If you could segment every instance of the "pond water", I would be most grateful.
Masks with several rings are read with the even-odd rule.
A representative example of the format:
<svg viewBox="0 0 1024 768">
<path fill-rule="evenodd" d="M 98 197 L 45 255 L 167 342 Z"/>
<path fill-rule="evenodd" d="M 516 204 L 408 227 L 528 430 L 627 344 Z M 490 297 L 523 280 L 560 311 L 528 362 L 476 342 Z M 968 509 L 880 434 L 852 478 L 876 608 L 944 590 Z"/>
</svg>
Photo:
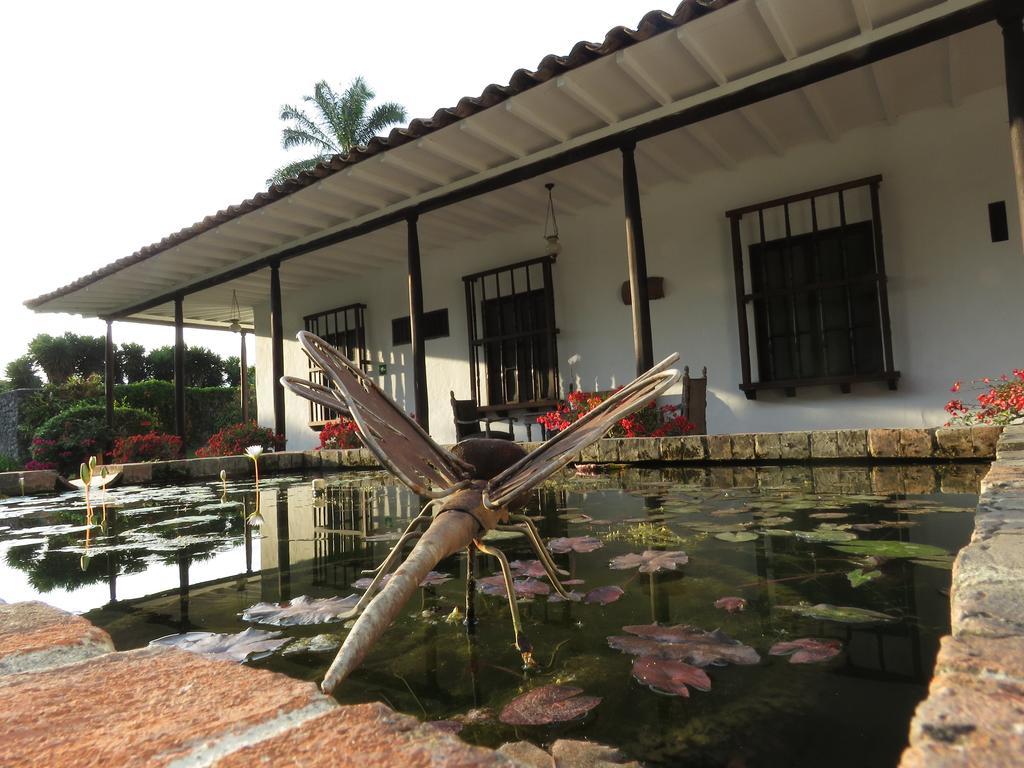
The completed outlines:
<svg viewBox="0 0 1024 768">
<path fill-rule="evenodd" d="M 561 737 L 590 739 L 614 745 L 649 765 L 726 766 L 884 766 L 897 764 L 914 707 L 925 695 L 940 637 L 949 631 L 950 555 L 970 539 L 976 495 L 918 486 L 913 494 L 836 493 L 851 484 L 823 485 L 818 469 L 744 467 L 734 473 L 703 469 L 631 470 L 592 477 L 563 474 L 536 493 L 528 509 L 544 537 L 593 537 L 589 551 L 553 555 L 583 595 L 598 587 L 619 586 L 624 594 L 606 605 L 550 600 L 544 594 L 520 600 L 519 607 L 539 666 L 526 672 L 514 647 L 507 600 L 501 595 L 475 594 L 478 623 L 471 633 L 453 610 L 465 608 L 466 556 L 453 556 L 436 567 L 453 579 L 421 590 L 358 670 L 338 689 L 340 702 L 381 700 L 420 719 L 457 721 L 466 741 L 493 746 L 521 738 L 544 744 Z M 344 623 L 275 627 L 243 622 L 240 614 L 255 603 L 360 594 L 352 585 L 386 555 L 396 536 L 420 509 L 420 500 L 379 473 L 324 475 L 322 488 L 308 477 L 265 478 L 259 500 L 263 524 L 255 529 L 244 522 L 257 503 L 251 480 L 172 487 L 129 487 L 93 494 L 95 527 L 86 529 L 82 494 L 0 500 L 0 597 L 10 602 L 37 598 L 83 615 L 110 632 L 119 650 L 140 647 L 167 634 L 195 631 L 234 633 L 250 627 L 279 631 L 292 642 L 250 664 L 319 682 L 335 651 L 302 650 L 300 639 L 318 636 L 330 647 L 344 637 Z M 633 656 L 608 646 L 633 648 L 641 638 L 622 627 L 655 624 L 718 630 L 759 654 L 759 663 L 705 667 L 711 690 L 690 689 L 688 697 L 657 692 L 632 677 Z M 515 696 L 548 683 L 571 685 L 603 700 L 586 717 L 558 725 L 512 727 L 497 717 Z M 805 638 L 838 641 L 842 650 L 831 659 L 801 665 L 767 651 L 775 644 Z M 611 570 L 610 560 L 647 551 L 686 552 L 672 571 Z M 865 609 L 887 615 L 849 624 L 809 607 L 821 604 Z M 535 559 L 524 537 L 495 542 L 513 561 Z M 721 597 L 742 597 L 746 610 L 731 613 L 714 605 Z M 479 556 L 479 576 L 498 573 L 495 559 Z M 831 470 L 831 477 L 850 478 L 869 469 Z M 855 587 L 849 573 L 859 568 L 867 579 Z M 743 648 L 712 634 L 727 651 Z M 984 467 L 973 465 L 967 474 L 979 478 Z"/>
</svg>

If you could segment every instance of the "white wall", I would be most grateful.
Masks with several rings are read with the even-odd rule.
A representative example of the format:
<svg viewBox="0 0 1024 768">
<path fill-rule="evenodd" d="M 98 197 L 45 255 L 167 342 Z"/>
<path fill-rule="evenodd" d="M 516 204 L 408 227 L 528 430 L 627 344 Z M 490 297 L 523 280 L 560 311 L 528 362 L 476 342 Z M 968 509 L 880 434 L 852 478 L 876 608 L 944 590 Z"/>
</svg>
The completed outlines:
<svg viewBox="0 0 1024 768">
<path fill-rule="evenodd" d="M 957 110 L 944 108 L 913 113 L 892 125 L 871 126 L 846 134 L 834 143 L 821 142 L 743 163 L 734 170 L 705 173 L 686 181 L 641 188 L 649 274 L 665 277 L 667 297 L 651 304 L 656 359 L 677 350 L 691 369 L 709 368 L 708 428 L 714 433 L 878 426 L 930 426 L 942 424 L 951 381 L 1004 372 L 1024 361 L 1024 337 L 1019 324 L 1020 291 L 1024 270 L 1002 88 L 969 97 Z M 739 390 L 740 366 L 729 226 L 723 212 L 735 207 L 881 172 L 881 204 L 895 363 L 902 376 L 896 393 L 881 383 L 856 385 L 845 396 L 835 387 L 801 388 L 793 398 L 767 391 L 749 402 Z M 634 370 L 630 312 L 617 295 L 626 275 L 622 203 L 615 201 L 559 218 L 563 251 L 554 268 L 560 371 L 566 377 L 568 356 L 583 355 L 578 371 L 584 388 L 604 388 L 630 380 Z M 535 225 L 480 242 L 422 254 L 425 310 L 448 307 L 451 336 L 427 342 L 431 433 L 443 443 L 455 439 L 447 393 L 470 396 L 463 274 L 541 255 L 541 219 Z M 367 340 L 374 358 L 388 362 L 388 375 L 381 382 L 408 411 L 413 409 L 407 345 L 391 350 L 391 319 L 408 313 L 404 271 L 396 268 L 298 295 L 285 294 L 285 371 L 299 376 L 307 365 L 293 337 L 304 315 L 358 301 L 367 303 Z M 257 358 L 260 423 L 272 424 L 268 312 L 266 306 L 257 308 Z M 304 402 L 287 395 L 288 447 L 298 449 L 316 445 Z M 987 204 L 1007 200 L 1011 241 L 990 243 Z"/>
</svg>

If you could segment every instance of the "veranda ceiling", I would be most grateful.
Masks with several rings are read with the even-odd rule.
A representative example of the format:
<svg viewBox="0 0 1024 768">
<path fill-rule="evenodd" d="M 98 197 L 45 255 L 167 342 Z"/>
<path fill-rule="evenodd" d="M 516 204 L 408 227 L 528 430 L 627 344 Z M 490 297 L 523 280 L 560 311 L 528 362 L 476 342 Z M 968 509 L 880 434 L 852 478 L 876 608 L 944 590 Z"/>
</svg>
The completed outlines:
<svg viewBox="0 0 1024 768">
<path fill-rule="evenodd" d="M 212 285 L 219 276 L 333 233 L 370 230 L 376 218 L 398 214 L 451 192 L 606 137 L 968 9 L 989 4 L 985 0 L 775 0 L 686 0 L 673 15 L 647 14 L 636 33 L 617 27 L 601 45 L 578 44 L 566 58 L 546 57 L 536 72 L 516 72 L 509 87 L 490 86 L 482 95 L 404 129 L 352 156 L 327 162 L 314 174 L 264 193 L 64 287 L 25 303 L 37 311 L 166 321 L 174 319 L 172 293 L 185 293 L 185 321 L 226 326 L 232 315 L 232 291 L 237 292 L 244 325 L 252 323 L 252 305 L 265 302 L 270 284 L 265 269 Z M 736 167 L 757 155 L 782 154 L 803 143 L 835 140 L 842 134 L 868 124 L 892 122 L 908 112 L 941 105 L 955 106 L 968 95 L 1000 84 L 1004 77 L 998 25 L 988 23 L 805 87 L 647 139 L 636 145 L 641 188 Z M 522 226 L 541 227 L 545 202 L 542 181 L 556 181 L 561 215 L 622 198 L 618 153 L 605 153 L 428 213 L 418 220 L 424 259 L 434 250 Z M 280 269 L 284 294 L 313 286 L 328 278 L 360 275 L 406 262 L 405 228 L 402 222 L 287 260 Z"/>
</svg>

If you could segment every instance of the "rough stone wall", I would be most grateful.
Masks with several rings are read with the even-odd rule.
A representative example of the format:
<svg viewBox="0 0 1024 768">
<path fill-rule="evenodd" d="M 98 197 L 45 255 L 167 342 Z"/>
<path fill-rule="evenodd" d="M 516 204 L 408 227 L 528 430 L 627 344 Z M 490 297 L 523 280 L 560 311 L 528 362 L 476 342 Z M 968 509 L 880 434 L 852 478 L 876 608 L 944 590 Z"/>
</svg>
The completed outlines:
<svg viewBox="0 0 1024 768">
<path fill-rule="evenodd" d="M 28 446 L 22 443 L 19 439 L 18 431 L 21 403 L 36 390 L 30 389 L 16 389 L 0 394 L 0 455 L 7 456 L 20 462 L 28 461 Z"/>
</svg>

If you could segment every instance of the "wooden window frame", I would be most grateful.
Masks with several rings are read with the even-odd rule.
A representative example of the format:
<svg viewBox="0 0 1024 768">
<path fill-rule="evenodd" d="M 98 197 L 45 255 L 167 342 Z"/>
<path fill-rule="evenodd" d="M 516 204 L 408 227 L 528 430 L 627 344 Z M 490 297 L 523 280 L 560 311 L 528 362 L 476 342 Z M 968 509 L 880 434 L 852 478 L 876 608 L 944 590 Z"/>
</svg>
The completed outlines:
<svg viewBox="0 0 1024 768">
<path fill-rule="evenodd" d="M 463 276 L 466 299 L 471 391 L 472 397 L 482 411 L 499 412 L 548 408 L 557 403 L 559 380 L 557 345 L 558 329 L 555 322 L 555 309 L 552 267 L 555 262 L 555 256 L 543 256 Z M 509 400 L 506 392 L 501 403 L 483 403 L 483 399 L 488 390 L 487 350 L 489 345 L 498 344 L 499 354 L 504 355 L 504 343 L 510 341 L 517 343 L 517 360 L 514 368 L 517 381 L 521 378 L 518 362 L 518 344 L 523 340 L 530 340 L 541 337 L 549 364 L 545 372 L 533 369 L 532 356 L 529 373 L 534 393 L 546 390 L 548 397 L 526 400 Z M 498 335 L 483 336 L 483 308 L 487 302 L 534 293 L 539 290 L 544 291 L 544 325 L 538 329 L 525 331 L 513 329 L 506 332 L 500 319 Z M 542 284 L 536 285 L 535 275 L 539 271 Z M 503 293 L 502 284 L 506 279 L 509 290 Z M 484 380 L 482 384 L 480 372 L 483 364 Z M 520 281 L 518 291 L 516 285 L 517 273 Z M 501 362 L 498 367 L 504 371 L 506 366 Z M 506 389 L 504 377 L 501 388 Z"/>
<path fill-rule="evenodd" d="M 885 382 L 891 391 L 896 389 L 900 373 L 894 366 L 891 336 L 891 323 L 888 299 L 881 224 L 879 187 L 882 181 L 880 174 L 746 206 L 728 211 L 725 216 L 730 220 L 742 379 L 739 387 L 749 399 L 755 399 L 759 390 L 782 390 L 788 396 L 794 396 L 798 387 L 837 385 L 842 393 L 848 393 L 854 383 Z M 876 371 L 807 377 L 785 380 L 778 379 L 754 381 L 751 374 L 750 327 L 757 327 L 755 303 L 763 296 L 747 290 L 746 269 L 750 261 L 746 254 L 742 234 L 741 223 L 744 215 L 753 214 L 758 218 L 759 241 L 749 245 L 764 245 L 768 241 L 765 235 L 764 218 L 766 210 L 782 208 L 785 224 L 785 242 L 794 239 L 790 224 L 790 205 L 809 201 L 812 230 L 804 235 L 816 239 L 819 233 L 839 229 L 840 253 L 842 251 L 843 232 L 864 222 L 847 222 L 844 193 L 861 188 L 868 188 L 871 213 L 870 224 L 875 268 L 873 274 L 852 278 L 845 277 L 832 287 L 847 287 L 856 283 L 874 284 L 878 307 L 882 368 Z M 838 197 L 839 227 L 819 231 L 816 200 L 833 195 Z M 797 333 L 794 320 L 793 334 Z"/>
<path fill-rule="evenodd" d="M 342 333 L 347 337 L 352 332 L 356 333 L 355 358 L 353 362 L 366 372 L 370 363 L 366 343 L 365 318 L 366 304 L 355 303 L 311 314 L 303 318 L 305 330 L 312 332 L 333 344 L 332 337 Z M 311 401 L 309 401 L 309 427 L 316 429 L 322 428 L 327 422 L 339 418 L 339 413 Z M 326 377 L 322 371 L 309 360 L 309 377 L 312 382 L 324 385 L 328 384 Z M 352 358 L 350 345 L 346 342 L 345 348 L 339 351 Z M 332 317 L 334 324 L 334 332 L 330 331 Z"/>
</svg>

